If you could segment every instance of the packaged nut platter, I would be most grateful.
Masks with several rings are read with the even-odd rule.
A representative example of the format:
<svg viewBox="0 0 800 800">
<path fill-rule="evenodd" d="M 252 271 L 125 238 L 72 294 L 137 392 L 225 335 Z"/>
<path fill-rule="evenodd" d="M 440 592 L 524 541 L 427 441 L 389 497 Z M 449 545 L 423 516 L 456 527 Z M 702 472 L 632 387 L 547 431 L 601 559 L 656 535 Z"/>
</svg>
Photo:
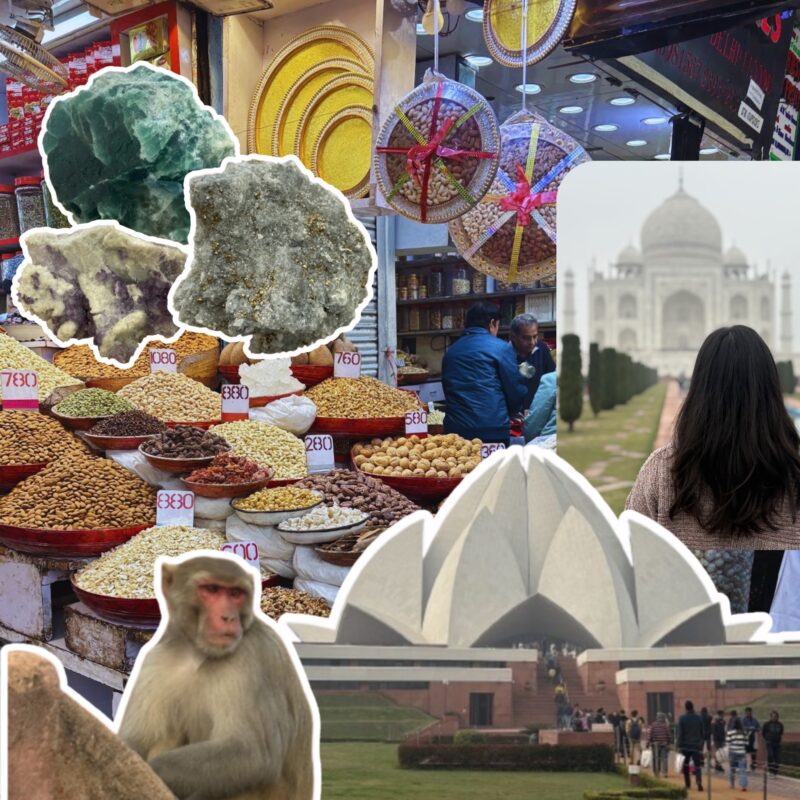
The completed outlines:
<svg viewBox="0 0 800 800">
<path fill-rule="evenodd" d="M 375 172 L 381 190 L 388 203 L 399 213 L 413 220 L 425 223 L 442 223 L 456 218 L 474 206 L 489 189 L 497 171 L 500 142 L 497 120 L 488 102 L 475 90 L 429 70 L 420 85 L 404 98 L 385 122 L 378 137 L 374 160 Z"/>
<path fill-rule="evenodd" d="M 565 176 L 576 166 L 590 160 L 583 148 L 567 134 L 551 125 L 542 117 L 532 111 L 519 111 L 501 126 L 500 167 L 490 189 L 476 205 L 449 225 L 450 233 L 459 252 L 476 270 L 506 283 L 529 283 L 554 276 L 556 267 L 556 207 L 557 191 Z"/>
</svg>

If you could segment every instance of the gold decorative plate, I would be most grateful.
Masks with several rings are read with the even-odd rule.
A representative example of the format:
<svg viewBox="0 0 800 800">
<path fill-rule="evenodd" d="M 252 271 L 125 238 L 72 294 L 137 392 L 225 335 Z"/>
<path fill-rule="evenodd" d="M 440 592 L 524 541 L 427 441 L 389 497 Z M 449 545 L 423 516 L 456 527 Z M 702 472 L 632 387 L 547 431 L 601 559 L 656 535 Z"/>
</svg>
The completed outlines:
<svg viewBox="0 0 800 800">
<path fill-rule="evenodd" d="M 490 55 L 499 63 L 507 67 L 518 68 L 522 66 L 523 58 L 521 38 L 521 31 L 523 4 L 521 0 L 486 0 L 484 7 L 483 24 L 484 39 Z M 532 65 L 542 60 L 556 48 L 566 33 L 575 11 L 577 0 L 529 0 L 527 32 L 527 66 Z"/>
<path fill-rule="evenodd" d="M 373 76 L 374 70 L 374 54 L 363 39 L 349 29 L 342 26 L 326 25 L 313 28 L 294 38 L 278 51 L 260 81 L 250 106 L 248 117 L 248 152 L 268 155 L 272 153 L 273 130 L 277 122 L 280 106 L 293 85 L 312 68 L 323 61 L 333 59 L 345 59 L 357 61 L 365 75 Z"/>
<path fill-rule="evenodd" d="M 355 199 L 363 196 L 368 192 L 371 155 L 372 133 L 372 113 L 369 107 L 351 107 L 338 112 L 325 124 L 314 144 L 311 156 L 311 169 L 318 176 L 341 191 L 349 199 Z"/>
<path fill-rule="evenodd" d="M 272 155 L 283 156 L 293 152 L 295 138 L 303 111 L 312 99 L 332 78 L 347 73 L 360 73 L 362 66 L 351 59 L 328 59 L 313 67 L 297 80 L 284 98 L 278 110 L 272 136 Z"/>
<path fill-rule="evenodd" d="M 373 83 L 371 79 L 357 73 L 348 73 L 335 78 L 314 96 L 303 112 L 297 131 L 294 144 L 294 153 L 310 169 L 313 146 L 320 136 L 326 124 L 340 111 L 354 107 L 365 107 L 371 110 L 373 103 Z"/>
</svg>

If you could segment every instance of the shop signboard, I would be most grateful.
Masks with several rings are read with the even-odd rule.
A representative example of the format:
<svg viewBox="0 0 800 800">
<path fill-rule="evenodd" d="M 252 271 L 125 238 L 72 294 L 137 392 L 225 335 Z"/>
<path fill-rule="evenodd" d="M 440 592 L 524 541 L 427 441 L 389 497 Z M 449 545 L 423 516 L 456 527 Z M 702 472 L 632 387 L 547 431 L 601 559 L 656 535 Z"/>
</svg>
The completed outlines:
<svg viewBox="0 0 800 800">
<path fill-rule="evenodd" d="M 798 127 L 798 110 L 787 103 L 780 103 L 772 144 L 769 155 L 770 160 L 778 160 L 789 161 L 793 159 Z"/>
</svg>

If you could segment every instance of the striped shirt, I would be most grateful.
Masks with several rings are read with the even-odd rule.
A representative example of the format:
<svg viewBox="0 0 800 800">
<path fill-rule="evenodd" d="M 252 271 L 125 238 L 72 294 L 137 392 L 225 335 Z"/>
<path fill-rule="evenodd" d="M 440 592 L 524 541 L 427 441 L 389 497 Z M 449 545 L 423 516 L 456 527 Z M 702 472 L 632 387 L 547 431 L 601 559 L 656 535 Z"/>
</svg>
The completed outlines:
<svg viewBox="0 0 800 800">
<path fill-rule="evenodd" d="M 726 741 L 730 755 L 742 756 L 746 753 L 747 736 L 743 731 L 737 730 L 729 730 L 726 735 Z"/>
<path fill-rule="evenodd" d="M 671 734 L 669 725 L 666 722 L 656 721 L 651 724 L 649 730 L 648 739 L 649 743 L 660 745 L 666 745 L 671 743 Z"/>
</svg>

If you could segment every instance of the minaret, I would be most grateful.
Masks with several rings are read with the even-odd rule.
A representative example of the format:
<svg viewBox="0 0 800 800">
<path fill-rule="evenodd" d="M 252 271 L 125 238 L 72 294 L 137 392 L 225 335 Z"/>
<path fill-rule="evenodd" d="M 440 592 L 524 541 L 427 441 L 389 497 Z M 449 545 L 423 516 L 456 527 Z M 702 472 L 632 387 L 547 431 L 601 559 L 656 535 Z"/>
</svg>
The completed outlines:
<svg viewBox="0 0 800 800">
<path fill-rule="evenodd" d="M 780 323 L 780 353 L 784 356 L 791 357 L 793 351 L 792 320 L 791 297 L 791 278 L 789 272 L 785 271 L 782 276 L 781 281 L 781 300 Z"/>
<path fill-rule="evenodd" d="M 575 277 L 574 272 L 570 269 L 566 269 L 564 277 L 564 284 L 563 327 L 562 329 L 564 333 L 576 333 L 575 287 Z"/>
</svg>

